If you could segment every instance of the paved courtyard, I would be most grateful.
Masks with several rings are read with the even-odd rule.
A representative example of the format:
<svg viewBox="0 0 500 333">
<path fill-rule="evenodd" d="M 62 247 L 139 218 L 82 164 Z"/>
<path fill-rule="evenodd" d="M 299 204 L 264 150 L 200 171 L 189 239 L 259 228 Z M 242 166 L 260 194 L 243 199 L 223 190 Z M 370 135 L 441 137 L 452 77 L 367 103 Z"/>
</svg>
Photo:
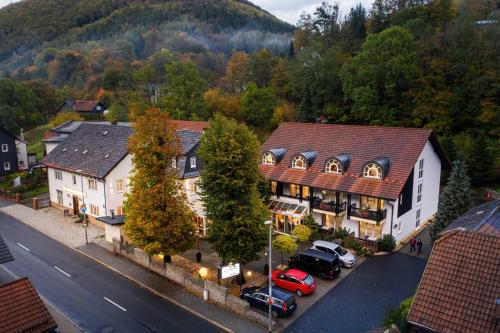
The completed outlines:
<svg viewBox="0 0 500 333">
<path fill-rule="evenodd" d="M 401 301 L 414 294 L 426 263 L 424 259 L 399 253 L 369 258 L 350 274 L 284 331 L 287 332 L 306 332 L 355 333 L 366 332 L 372 329 L 380 327 L 388 309 L 395 308 Z"/>
</svg>

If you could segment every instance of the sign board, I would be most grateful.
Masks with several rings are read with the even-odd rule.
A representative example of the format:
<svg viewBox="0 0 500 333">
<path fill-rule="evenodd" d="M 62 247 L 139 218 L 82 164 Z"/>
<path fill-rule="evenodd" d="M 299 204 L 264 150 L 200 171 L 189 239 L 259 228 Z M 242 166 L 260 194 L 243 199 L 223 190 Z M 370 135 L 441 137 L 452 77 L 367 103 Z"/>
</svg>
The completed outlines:
<svg viewBox="0 0 500 333">
<path fill-rule="evenodd" d="M 80 206 L 81 213 L 85 214 L 87 209 L 86 210 L 86 205 L 84 204 Z"/>
<path fill-rule="evenodd" d="M 233 264 L 230 263 L 229 265 L 221 266 L 218 267 L 219 273 L 219 275 L 221 279 L 225 279 L 231 277 L 236 276 L 240 274 L 240 265 L 239 263 Z"/>
</svg>

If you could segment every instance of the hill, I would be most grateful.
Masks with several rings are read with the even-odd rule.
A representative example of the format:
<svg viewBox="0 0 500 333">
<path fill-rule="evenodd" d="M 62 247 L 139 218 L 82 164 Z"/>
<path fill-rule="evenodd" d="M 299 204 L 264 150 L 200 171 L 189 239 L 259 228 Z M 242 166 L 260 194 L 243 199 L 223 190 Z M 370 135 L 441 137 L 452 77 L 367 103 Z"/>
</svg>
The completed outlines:
<svg viewBox="0 0 500 333">
<path fill-rule="evenodd" d="M 47 79 L 49 62 L 55 59 L 61 50 L 71 50 L 84 57 L 97 50 L 107 53 L 118 53 L 111 57 L 128 62 L 145 59 L 161 48 L 165 48 L 182 53 L 199 53 L 208 52 L 229 54 L 236 50 L 251 52 L 266 47 L 277 53 L 282 52 L 288 43 L 293 27 L 285 23 L 248 1 L 241 0 L 53 0 L 25 0 L 0 9 L 0 73 L 17 76 L 22 79 Z"/>
</svg>

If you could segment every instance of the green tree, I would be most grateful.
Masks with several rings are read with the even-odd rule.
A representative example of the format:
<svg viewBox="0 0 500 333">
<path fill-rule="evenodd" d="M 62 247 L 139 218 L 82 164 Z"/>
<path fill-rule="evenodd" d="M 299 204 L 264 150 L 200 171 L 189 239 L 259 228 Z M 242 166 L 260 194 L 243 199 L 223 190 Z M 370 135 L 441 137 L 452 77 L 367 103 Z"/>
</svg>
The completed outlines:
<svg viewBox="0 0 500 333">
<path fill-rule="evenodd" d="M 201 139 L 199 153 L 204 165 L 201 176 L 202 198 L 205 206 L 207 217 L 212 223 L 209 235 L 209 240 L 223 262 L 238 262 L 245 264 L 259 258 L 259 253 L 267 244 L 267 229 L 264 223 L 269 214 L 258 190 L 260 179 L 259 166 L 260 154 L 260 147 L 256 136 L 244 125 L 217 114 Z"/>
<path fill-rule="evenodd" d="M 405 320 L 408 314 L 412 304 L 414 300 L 414 296 L 412 296 L 402 301 L 396 309 L 390 310 L 387 313 L 385 319 L 384 317 L 383 326 L 386 328 L 390 328 L 393 324 L 397 326 L 402 333 L 408 332 L 409 327 L 409 323 Z"/>
<path fill-rule="evenodd" d="M 409 93 L 416 78 L 417 72 L 415 64 L 415 48 L 412 34 L 400 27 L 393 27 L 377 34 L 369 35 L 362 47 L 361 51 L 354 57 L 351 64 L 344 64 L 341 75 L 345 95 L 352 103 L 352 115 L 355 120 L 369 124 L 400 125 L 406 121 L 412 109 L 412 104 L 409 98 Z"/>
<path fill-rule="evenodd" d="M 50 122 L 51 127 L 55 127 L 60 125 L 68 121 L 82 121 L 85 119 L 79 115 L 77 112 L 59 112 Z"/>
<path fill-rule="evenodd" d="M 167 109 L 172 110 L 175 118 L 180 119 L 184 118 L 191 119 L 198 119 L 202 118 L 203 104 L 203 94 L 207 88 L 205 80 L 201 77 L 197 67 L 192 61 L 185 62 L 173 62 L 166 65 L 166 73 L 165 96 L 164 101 Z"/>
<path fill-rule="evenodd" d="M 305 218 L 303 224 L 304 225 L 308 227 L 311 231 L 311 232 L 310 236 L 308 240 L 310 241 L 314 241 L 318 239 L 319 239 L 320 233 L 320 227 L 318 223 L 317 224 L 312 214 L 308 214 Z"/>
<path fill-rule="evenodd" d="M 489 185 L 493 178 L 493 169 L 495 162 L 492 154 L 488 150 L 488 146 L 485 133 L 481 133 L 475 138 L 474 138 L 468 158 L 468 164 L 467 162 L 468 169 L 471 179 L 472 185 L 478 186 L 485 185 Z"/>
<path fill-rule="evenodd" d="M 168 115 L 156 109 L 146 111 L 145 115 L 137 118 L 134 127 L 134 132 L 128 141 L 135 172 L 131 178 L 130 191 L 126 198 L 124 207 L 127 217 L 124 227 L 125 233 L 132 243 L 142 248 L 150 255 L 157 254 L 172 255 L 186 250 L 192 247 L 194 243 L 194 216 L 187 203 L 187 199 L 181 184 L 178 179 L 176 171 L 172 166 L 172 160 L 178 156 L 180 151 L 175 133 L 175 127 L 170 123 Z"/>
<path fill-rule="evenodd" d="M 296 241 L 289 235 L 281 234 L 276 237 L 272 242 L 272 246 L 281 253 L 281 263 L 283 266 L 284 260 L 284 254 L 291 255 L 296 252 L 298 247 Z"/>
<path fill-rule="evenodd" d="M 17 133 L 20 128 L 28 128 L 33 127 L 43 122 L 43 118 L 36 108 L 35 97 L 32 91 L 25 85 L 9 79 L 0 79 L 0 125 L 13 133 Z"/>
<path fill-rule="evenodd" d="M 439 237 L 439 233 L 448 225 L 470 208 L 470 181 L 467 172 L 467 167 L 464 161 L 460 160 L 456 160 L 453 164 L 452 170 L 446 186 L 440 196 L 437 214 L 433 223 L 430 228 L 431 238 L 433 242 Z"/>
<path fill-rule="evenodd" d="M 270 120 L 273 115 L 273 111 L 276 104 L 276 99 L 271 89 L 269 88 L 258 88 L 255 83 L 251 83 L 246 86 L 245 92 L 241 99 L 241 106 L 240 111 L 241 117 L 247 124 L 255 127 L 266 128 L 270 128 Z"/>
<path fill-rule="evenodd" d="M 109 111 L 106 115 L 105 117 L 107 121 L 112 121 L 116 120 L 117 121 L 124 122 L 128 121 L 128 111 L 126 106 L 120 103 L 115 103 L 110 106 Z"/>
<path fill-rule="evenodd" d="M 297 238 L 297 240 L 301 243 L 303 243 L 309 241 L 312 234 L 312 230 L 306 225 L 304 224 L 300 224 L 296 226 L 295 226 L 292 232 L 292 235 Z"/>
</svg>

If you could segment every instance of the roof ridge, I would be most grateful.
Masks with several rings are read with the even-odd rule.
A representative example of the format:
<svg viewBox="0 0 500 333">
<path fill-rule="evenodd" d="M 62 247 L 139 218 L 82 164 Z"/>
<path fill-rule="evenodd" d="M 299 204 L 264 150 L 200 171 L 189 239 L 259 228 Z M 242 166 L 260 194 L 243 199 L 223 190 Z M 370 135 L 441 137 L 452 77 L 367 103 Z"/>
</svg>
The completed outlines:
<svg viewBox="0 0 500 333">
<path fill-rule="evenodd" d="M 321 123 L 315 123 L 295 122 L 282 122 L 279 127 L 289 125 L 297 124 L 306 126 L 310 126 L 314 125 L 316 126 L 343 127 L 355 127 L 370 128 L 393 129 L 400 129 L 413 130 L 426 131 L 433 132 L 433 130 L 429 128 L 421 127 L 408 127 L 390 126 L 374 125 L 352 124 L 343 124 Z"/>
</svg>

